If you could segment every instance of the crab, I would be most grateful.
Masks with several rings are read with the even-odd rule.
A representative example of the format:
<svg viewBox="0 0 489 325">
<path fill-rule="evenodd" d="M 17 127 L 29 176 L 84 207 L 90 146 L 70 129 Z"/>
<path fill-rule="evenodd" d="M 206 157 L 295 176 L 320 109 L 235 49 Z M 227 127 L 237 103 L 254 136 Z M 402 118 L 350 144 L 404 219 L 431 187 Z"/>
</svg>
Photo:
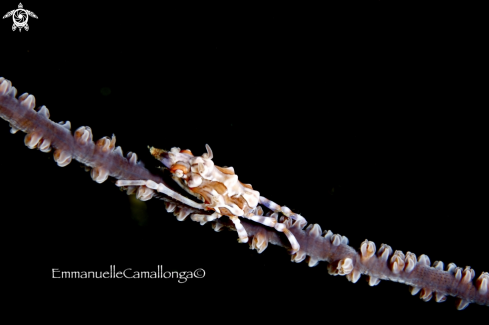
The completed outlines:
<svg viewBox="0 0 489 325">
<path fill-rule="evenodd" d="M 194 156 L 190 150 L 180 150 L 180 148 L 173 148 L 169 151 L 151 147 L 149 152 L 169 170 L 173 178 L 185 191 L 203 202 L 198 203 L 171 189 L 162 183 L 157 183 L 151 180 L 117 180 L 116 185 L 120 187 L 131 186 L 144 186 L 148 189 L 139 198 L 146 201 L 152 197 L 152 190 L 165 194 L 185 204 L 198 209 L 214 211 L 211 215 L 203 214 L 190 214 L 191 219 L 198 222 L 202 225 L 226 215 L 233 222 L 238 234 L 238 241 L 244 243 L 248 242 L 248 234 L 238 218 L 245 218 L 272 228 L 284 233 L 290 243 L 292 253 L 298 252 L 300 248 L 299 243 L 284 223 L 278 222 L 277 217 L 279 212 L 292 219 L 301 222 L 305 222 L 304 218 L 298 214 L 292 212 L 289 208 L 279 205 L 264 197 L 249 184 L 240 183 L 233 167 L 220 167 L 215 165 L 213 161 L 213 153 L 210 146 L 206 144 L 207 152 L 199 156 Z M 261 216 L 262 210 L 259 203 L 274 212 L 271 216 Z"/>
</svg>

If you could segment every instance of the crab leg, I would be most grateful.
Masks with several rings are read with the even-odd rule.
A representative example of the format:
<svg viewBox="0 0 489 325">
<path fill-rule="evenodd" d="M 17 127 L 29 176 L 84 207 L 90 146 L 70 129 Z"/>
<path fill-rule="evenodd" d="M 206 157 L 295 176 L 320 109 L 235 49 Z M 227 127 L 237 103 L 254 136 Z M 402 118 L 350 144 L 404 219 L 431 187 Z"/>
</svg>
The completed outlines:
<svg viewBox="0 0 489 325">
<path fill-rule="evenodd" d="M 254 215 L 250 215 L 248 216 L 242 216 L 245 218 L 253 221 L 273 228 L 275 227 L 277 223 L 277 219 L 272 217 L 267 217 Z"/>
<path fill-rule="evenodd" d="M 206 205 L 197 203 L 191 200 L 172 190 L 162 183 L 157 183 L 151 180 L 119 180 L 116 182 L 116 186 L 145 186 L 158 192 L 162 193 L 187 205 L 195 208 L 204 210 Z"/>
<path fill-rule="evenodd" d="M 248 237 L 247 233 L 245 229 L 242 225 L 238 217 L 234 216 L 229 216 L 230 220 L 233 222 L 236 229 L 238 233 L 239 239 L 238 241 L 242 243 L 244 243 L 248 242 Z"/>
<path fill-rule="evenodd" d="M 256 222 L 276 229 L 277 231 L 282 232 L 286 235 L 291 245 L 293 253 L 296 253 L 300 248 L 300 246 L 294 235 L 291 233 L 283 223 L 278 223 L 276 218 L 272 217 L 267 217 L 254 215 L 250 215 L 248 216 L 243 216 L 243 217 Z"/>
<path fill-rule="evenodd" d="M 285 206 L 281 206 L 270 200 L 260 195 L 259 199 L 259 203 L 263 205 L 274 212 L 280 212 L 284 214 L 286 216 L 295 220 L 299 220 L 302 222 L 306 222 L 306 219 L 300 215 L 293 212 L 287 207 Z"/>
<path fill-rule="evenodd" d="M 299 251 L 300 247 L 300 246 L 297 240 L 293 234 L 289 231 L 285 225 L 281 223 L 277 223 L 275 226 L 275 229 L 280 232 L 282 232 L 285 234 L 289 241 L 291 245 L 292 249 L 292 253 L 296 253 Z"/>
</svg>

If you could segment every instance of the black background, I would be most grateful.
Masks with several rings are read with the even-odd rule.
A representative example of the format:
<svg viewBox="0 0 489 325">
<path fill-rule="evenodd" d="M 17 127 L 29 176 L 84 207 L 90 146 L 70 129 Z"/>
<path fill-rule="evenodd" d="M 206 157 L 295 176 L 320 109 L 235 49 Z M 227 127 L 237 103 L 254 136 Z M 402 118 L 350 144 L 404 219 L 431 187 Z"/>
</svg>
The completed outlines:
<svg viewBox="0 0 489 325">
<path fill-rule="evenodd" d="M 95 139 L 114 133 L 124 152 L 134 151 L 154 173 L 159 163 L 150 156 L 146 146 L 190 148 L 196 155 L 204 152 L 206 142 L 213 148 L 216 165 L 234 167 L 242 182 L 251 183 L 261 194 L 303 215 L 309 221 L 348 237 L 356 249 L 365 238 L 400 249 L 461 266 L 471 265 L 477 272 L 487 271 L 487 124 L 482 109 L 487 107 L 487 88 L 475 9 L 392 7 L 378 1 L 362 7 L 329 8 L 196 6 L 189 3 L 178 8 L 142 2 L 126 6 L 122 3 L 45 5 L 38 2 L 23 2 L 24 8 L 33 11 L 39 18 L 29 18 L 30 31 L 12 32 L 10 18 L 1 21 L 0 75 L 10 80 L 19 91 L 35 94 L 38 106 L 47 105 L 55 122 L 71 120 L 73 130 L 85 124 L 92 128 Z M 0 139 L 2 145 L 3 265 L 9 279 L 15 281 L 19 297 L 58 304 L 65 302 L 88 310 L 116 301 L 120 311 L 140 310 L 164 312 L 164 316 L 245 319 L 253 321 L 257 311 L 266 312 L 262 320 L 286 321 L 291 315 L 305 318 L 359 320 L 375 317 L 415 317 L 424 313 L 427 320 L 449 317 L 453 320 L 485 314 L 488 308 L 472 304 L 462 313 L 455 310 L 453 297 L 441 305 L 410 296 L 407 286 L 385 281 L 371 289 L 363 276 L 357 284 L 327 274 L 325 262 L 313 268 L 292 262 L 284 249 L 272 246 L 260 255 L 237 242 L 236 232 L 218 232 L 190 221 L 180 222 L 165 211 L 162 201 L 152 200 L 137 206 L 109 180 L 101 185 L 93 182 L 76 161 L 60 169 L 49 154 L 25 148 L 21 132 L 11 136 L 5 122 Z M 118 269 L 151 270 L 162 264 L 165 270 L 191 271 L 203 267 L 207 277 L 179 284 L 174 280 L 52 280 L 52 269 L 106 271 L 112 264 Z M 2 1 L 2 15 L 18 6 L 17 1 Z"/>
</svg>

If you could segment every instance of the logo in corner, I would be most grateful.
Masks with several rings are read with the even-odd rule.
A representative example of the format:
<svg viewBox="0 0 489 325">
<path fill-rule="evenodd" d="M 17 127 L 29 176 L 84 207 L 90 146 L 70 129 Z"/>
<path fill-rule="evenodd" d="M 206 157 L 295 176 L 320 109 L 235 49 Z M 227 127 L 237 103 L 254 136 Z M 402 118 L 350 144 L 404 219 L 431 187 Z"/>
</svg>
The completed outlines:
<svg viewBox="0 0 489 325">
<path fill-rule="evenodd" d="M 12 30 L 15 31 L 17 27 L 18 28 L 20 33 L 23 27 L 27 32 L 29 29 L 29 27 L 27 23 L 28 19 L 29 15 L 30 16 L 37 19 L 38 17 L 31 11 L 23 9 L 23 5 L 19 2 L 18 8 L 9 12 L 5 15 L 4 14 L 3 19 L 12 16 L 14 24 L 12 26 Z"/>
</svg>

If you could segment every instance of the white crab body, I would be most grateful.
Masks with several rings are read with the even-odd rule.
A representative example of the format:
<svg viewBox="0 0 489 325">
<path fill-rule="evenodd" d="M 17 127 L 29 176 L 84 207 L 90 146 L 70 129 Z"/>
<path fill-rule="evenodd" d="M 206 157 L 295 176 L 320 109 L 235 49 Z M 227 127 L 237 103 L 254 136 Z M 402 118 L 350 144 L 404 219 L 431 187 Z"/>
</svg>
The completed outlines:
<svg viewBox="0 0 489 325">
<path fill-rule="evenodd" d="M 215 211 L 220 214 L 224 215 L 241 217 L 247 215 L 256 208 L 259 202 L 260 193 L 252 189 L 251 185 L 240 182 L 232 167 L 223 167 L 215 166 L 212 160 L 212 153 L 207 145 L 208 153 L 197 157 L 193 156 L 191 152 L 187 150 L 182 151 L 178 148 L 173 148 L 168 152 L 161 151 L 153 148 L 152 152 L 163 164 L 169 168 L 179 184 L 189 192 L 206 203 L 206 207 Z"/>
</svg>

